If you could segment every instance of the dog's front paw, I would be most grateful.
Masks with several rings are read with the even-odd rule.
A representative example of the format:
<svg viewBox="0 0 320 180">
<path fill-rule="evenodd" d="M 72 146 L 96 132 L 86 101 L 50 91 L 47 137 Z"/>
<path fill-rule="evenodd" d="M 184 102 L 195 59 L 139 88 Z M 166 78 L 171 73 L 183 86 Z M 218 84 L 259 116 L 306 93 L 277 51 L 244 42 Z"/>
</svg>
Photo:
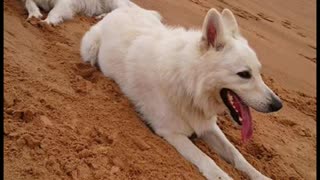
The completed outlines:
<svg viewBox="0 0 320 180">
<path fill-rule="evenodd" d="M 27 20 L 29 20 L 33 18 L 40 19 L 44 16 L 38 11 L 33 11 L 35 12 L 30 13 L 28 16 Z"/>
<path fill-rule="evenodd" d="M 47 19 L 41 21 L 42 23 L 46 23 L 46 24 L 55 26 L 62 22 L 63 20 L 63 19 L 59 17 L 51 18 L 47 17 L 49 18 L 45 18 Z"/>
</svg>

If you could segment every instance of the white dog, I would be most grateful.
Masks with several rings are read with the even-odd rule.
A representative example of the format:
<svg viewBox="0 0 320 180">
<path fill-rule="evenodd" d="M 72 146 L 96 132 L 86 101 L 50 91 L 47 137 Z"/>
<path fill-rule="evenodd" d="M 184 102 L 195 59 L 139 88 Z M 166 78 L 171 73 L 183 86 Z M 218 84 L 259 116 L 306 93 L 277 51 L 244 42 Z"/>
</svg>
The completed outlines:
<svg viewBox="0 0 320 180">
<path fill-rule="evenodd" d="M 72 19 L 73 16 L 78 13 L 83 13 L 88 16 L 96 16 L 96 18 L 101 18 L 105 16 L 109 12 L 117 8 L 121 7 L 125 7 L 136 6 L 134 3 L 129 0 L 22 0 L 25 4 L 25 6 L 29 14 L 28 19 L 33 17 L 38 19 L 42 17 L 39 7 L 46 11 L 50 11 L 47 18 L 43 21 L 49 24 L 56 25 L 62 22 L 67 19 Z"/>
<path fill-rule="evenodd" d="M 213 160 L 194 145 L 188 138 L 194 132 L 207 143 L 222 157 L 241 171 L 245 172 L 253 180 L 268 179 L 247 162 L 237 149 L 229 142 L 217 124 L 217 115 L 225 110 L 229 111 L 235 123 L 242 127 L 242 134 L 244 139 L 248 139 L 252 134 L 252 127 L 249 106 L 261 112 L 271 112 L 279 110 L 282 106 L 280 99 L 264 83 L 260 75 L 261 66 L 254 52 L 240 33 L 234 15 L 230 10 L 226 9 L 220 14 L 216 9 L 211 9 L 207 14 L 204 20 L 202 31 L 188 30 L 181 28 L 171 28 L 162 24 L 157 16 L 141 8 L 120 8 L 110 13 L 101 21 L 90 29 L 83 37 L 81 47 L 81 54 L 85 62 L 97 63 L 103 73 L 117 82 L 123 91 L 143 115 L 143 119 L 153 128 L 155 132 L 169 142 L 183 156 L 198 167 L 205 177 L 209 179 L 231 179 L 226 173 L 217 166 Z"/>
</svg>

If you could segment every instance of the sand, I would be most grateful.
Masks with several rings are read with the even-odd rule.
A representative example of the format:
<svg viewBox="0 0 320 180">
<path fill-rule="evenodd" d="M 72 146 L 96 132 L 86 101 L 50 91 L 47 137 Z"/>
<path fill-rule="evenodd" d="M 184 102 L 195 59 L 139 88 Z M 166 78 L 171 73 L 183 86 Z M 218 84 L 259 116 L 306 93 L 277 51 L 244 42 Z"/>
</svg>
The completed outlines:
<svg viewBox="0 0 320 180">
<path fill-rule="evenodd" d="M 179 153 L 164 140 L 156 135 L 142 122 L 133 106 L 122 93 L 114 81 L 102 75 L 100 71 L 82 62 L 79 52 L 79 45 L 82 35 L 97 21 L 91 18 L 79 16 L 56 27 L 40 26 L 36 21 L 26 22 L 27 13 L 19 0 L 4 0 L 4 158 L 4 176 L 5 180 L 53 179 L 205 179 L 196 167 L 183 158 Z M 263 77 L 268 85 L 283 99 L 284 105 L 283 109 L 277 113 L 267 114 L 258 113 L 252 110 L 255 135 L 249 144 L 241 144 L 240 131 L 234 127 L 229 117 L 220 117 L 220 126 L 230 140 L 251 164 L 264 174 L 274 179 L 316 179 L 316 23 L 316 1 L 291 0 L 289 4 L 284 1 L 271 0 L 267 1 L 254 0 L 248 1 L 214 0 L 165 0 L 157 1 L 135 0 L 136 3 L 146 8 L 157 10 L 163 15 L 165 23 L 172 25 L 179 25 L 189 28 L 200 28 L 206 12 L 211 6 L 218 9 L 229 8 L 235 13 L 242 32 L 256 51 L 263 65 Z M 195 143 L 212 158 L 225 171 L 235 179 L 248 179 L 246 176 L 221 159 L 200 140 L 196 139 Z"/>
</svg>

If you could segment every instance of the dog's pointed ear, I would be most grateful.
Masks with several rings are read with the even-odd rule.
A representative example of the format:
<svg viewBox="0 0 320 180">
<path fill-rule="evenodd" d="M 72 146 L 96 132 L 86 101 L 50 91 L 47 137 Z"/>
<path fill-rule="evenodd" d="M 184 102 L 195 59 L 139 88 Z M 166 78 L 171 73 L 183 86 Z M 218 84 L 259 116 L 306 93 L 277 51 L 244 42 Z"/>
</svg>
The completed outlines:
<svg viewBox="0 0 320 180">
<path fill-rule="evenodd" d="M 241 32 L 239 32 L 238 24 L 233 13 L 228 9 L 224 9 L 222 12 L 222 16 L 223 22 L 227 28 L 228 31 L 232 36 L 237 35 Z"/>
<path fill-rule="evenodd" d="M 208 48 L 211 46 L 217 50 L 219 50 L 223 48 L 225 43 L 224 27 L 223 25 L 222 18 L 220 14 L 216 9 L 213 8 L 209 10 L 204 20 L 202 28 L 202 45 Z"/>
</svg>

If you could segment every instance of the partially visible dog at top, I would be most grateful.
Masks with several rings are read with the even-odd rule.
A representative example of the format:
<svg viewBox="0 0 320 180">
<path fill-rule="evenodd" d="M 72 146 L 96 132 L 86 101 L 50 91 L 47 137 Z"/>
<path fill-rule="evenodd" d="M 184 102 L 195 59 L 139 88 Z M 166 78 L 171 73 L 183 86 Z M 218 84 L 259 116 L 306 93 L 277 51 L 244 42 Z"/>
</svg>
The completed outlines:
<svg viewBox="0 0 320 180">
<path fill-rule="evenodd" d="M 48 24 L 57 25 L 65 20 L 72 19 L 74 15 L 80 13 L 90 17 L 95 16 L 96 19 L 100 19 L 104 17 L 107 13 L 117 8 L 124 7 L 138 6 L 129 0 L 22 0 L 28 12 L 28 19 L 35 18 L 40 20 L 43 16 L 39 9 L 42 9 L 49 13 L 46 19 L 41 21 Z"/>
</svg>

